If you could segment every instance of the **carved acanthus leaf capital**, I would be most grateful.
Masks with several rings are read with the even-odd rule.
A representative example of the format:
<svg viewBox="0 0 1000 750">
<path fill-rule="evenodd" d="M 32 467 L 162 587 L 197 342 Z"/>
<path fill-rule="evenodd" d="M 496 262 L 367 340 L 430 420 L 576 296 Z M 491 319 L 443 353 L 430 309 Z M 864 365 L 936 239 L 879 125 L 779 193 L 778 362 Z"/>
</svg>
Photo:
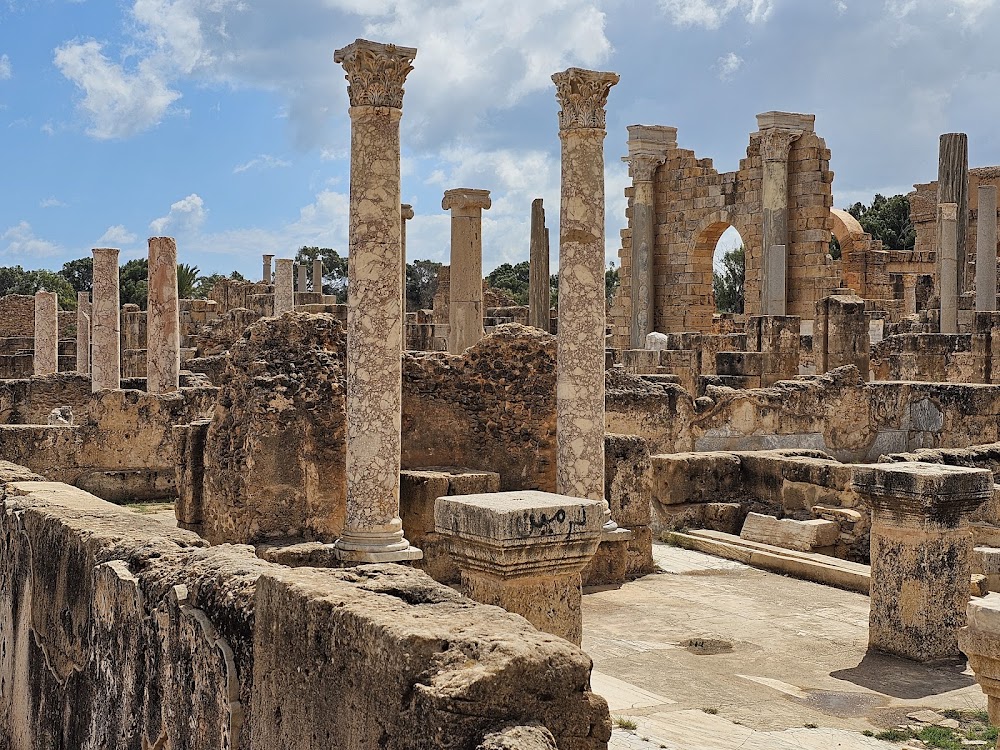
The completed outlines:
<svg viewBox="0 0 1000 750">
<path fill-rule="evenodd" d="M 411 64 L 417 53 L 417 49 L 359 39 L 334 53 L 334 61 L 343 65 L 348 83 L 348 93 L 351 107 L 366 106 L 401 108 L 404 93 L 403 84 L 409 72 L 413 69 Z"/>
<path fill-rule="evenodd" d="M 761 132 L 761 154 L 764 161 L 777 162 L 786 162 L 793 142 L 804 134 L 802 130 L 788 130 L 776 128 L 769 128 Z"/>
<path fill-rule="evenodd" d="M 620 78 L 616 73 L 592 71 L 578 68 L 570 68 L 565 71 L 552 75 L 552 79 L 556 86 L 556 96 L 562 108 L 559 113 L 559 130 L 582 129 L 604 129 L 606 125 L 606 113 L 604 109 L 611 87 L 619 82 Z"/>
<path fill-rule="evenodd" d="M 657 168 L 665 162 L 666 158 L 666 153 L 656 154 L 636 153 L 622 159 L 629 165 L 629 173 L 634 182 L 652 181 Z"/>
</svg>

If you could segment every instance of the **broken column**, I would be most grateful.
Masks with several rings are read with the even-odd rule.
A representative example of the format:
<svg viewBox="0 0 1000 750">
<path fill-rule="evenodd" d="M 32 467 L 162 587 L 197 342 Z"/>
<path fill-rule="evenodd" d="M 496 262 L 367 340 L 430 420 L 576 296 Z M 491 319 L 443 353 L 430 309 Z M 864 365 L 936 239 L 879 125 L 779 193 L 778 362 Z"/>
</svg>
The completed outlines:
<svg viewBox="0 0 1000 750">
<path fill-rule="evenodd" d="M 58 349 L 59 341 L 58 318 L 58 297 L 56 293 L 39 290 L 34 297 L 34 340 L 33 371 L 35 376 L 54 374 L 58 372 Z"/>
<path fill-rule="evenodd" d="M 421 553 L 405 540 L 399 513 L 399 483 L 401 444 L 401 355 L 403 324 L 401 277 L 400 124 L 404 82 L 417 49 L 382 44 L 360 39 L 335 53 L 334 60 L 346 69 L 350 104 L 351 132 L 351 165 L 346 404 L 347 426 L 347 504 L 345 529 L 336 544 L 339 557 L 347 562 L 382 562 L 418 559 Z"/>
<path fill-rule="evenodd" d="M 903 462 L 856 466 L 853 470 L 853 488 L 869 501 L 872 511 L 871 542 L 871 597 L 869 643 L 872 648 L 919 661 L 956 657 L 959 652 L 957 632 L 965 623 L 971 572 L 972 539 L 967 518 L 992 495 L 993 473 L 988 470 L 927 463 Z"/>
<path fill-rule="evenodd" d="M 272 272 L 272 261 L 275 255 L 269 254 L 263 254 L 262 282 L 266 284 L 271 284 L 273 279 Z"/>
<path fill-rule="evenodd" d="M 323 277 L 324 273 L 323 268 L 323 260 L 319 258 L 313 260 L 312 267 L 312 292 L 318 294 L 323 294 Z"/>
<path fill-rule="evenodd" d="M 954 203 L 938 204 L 937 224 L 938 230 L 938 250 L 937 254 L 939 274 L 940 324 L 940 334 L 958 334 L 958 273 L 957 224 L 958 205 Z"/>
<path fill-rule="evenodd" d="M 986 597 L 973 599 L 967 606 L 967 625 L 958 632 L 959 647 L 968 659 L 968 663 L 974 672 L 976 680 L 987 697 L 987 708 L 990 724 L 994 726 L 1000 726 L 1000 594 L 990 593 Z"/>
<path fill-rule="evenodd" d="M 955 244 L 956 248 L 956 273 L 953 292 L 957 298 L 966 291 L 966 240 L 968 229 L 968 200 L 969 184 L 968 161 L 968 136 L 963 133 L 949 133 L 940 135 L 939 146 L 939 163 L 937 204 L 956 204 Z"/>
<path fill-rule="evenodd" d="M 453 354 L 459 354 L 480 341 L 484 337 L 483 320 L 482 228 L 482 210 L 491 208 L 489 190 L 459 188 L 446 191 L 442 201 L 442 209 L 451 211 L 450 305 L 449 310 L 449 351 Z"/>
<path fill-rule="evenodd" d="M 816 373 L 821 374 L 846 365 L 857 366 L 863 380 L 868 380 L 870 360 L 869 320 L 865 313 L 865 301 L 852 293 L 829 295 L 816 303 L 816 315 L 813 334 L 813 349 L 816 354 Z"/>
<path fill-rule="evenodd" d="M 90 340 L 91 304 L 89 292 L 77 292 L 77 305 L 76 368 L 77 373 L 83 375 L 90 375 Z"/>
<path fill-rule="evenodd" d="M 628 156 L 623 158 L 629 165 L 629 171 L 633 181 L 633 194 L 631 202 L 632 218 L 632 245 L 630 269 L 631 287 L 631 309 L 630 340 L 632 349 L 641 349 L 645 347 L 646 336 L 655 330 L 654 262 L 655 220 L 654 177 L 657 167 L 665 162 L 669 150 L 676 148 L 676 127 L 632 125 L 628 127 Z"/>
<path fill-rule="evenodd" d="M 121 333 L 118 249 L 102 248 L 93 250 L 93 271 L 91 337 L 91 353 L 92 391 L 120 388 L 121 372 Z"/>
<path fill-rule="evenodd" d="M 448 539 L 450 552 L 461 572 L 463 594 L 477 601 L 501 607 L 524 617 L 538 629 L 562 637 L 580 646 L 582 636 L 581 573 L 598 548 L 602 534 L 604 502 L 528 490 L 524 491 L 439 497 L 435 503 L 435 530 Z"/>
<path fill-rule="evenodd" d="M 294 309 L 294 265 L 292 259 L 277 259 L 275 263 L 274 286 L 274 315 L 279 316 Z"/>
<path fill-rule="evenodd" d="M 153 394 L 174 392 L 179 389 L 180 353 L 179 299 L 177 276 L 177 253 L 175 239 L 168 237 L 155 237 L 149 239 L 148 270 L 147 346 L 147 392 Z"/>
<path fill-rule="evenodd" d="M 528 324 L 550 333 L 550 313 L 551 301 L 549 249 L 545 224 L 545 214 L 542 198 L 537 198 L 532 201 L 531 212 L 529 258 L 529 313 Z"/>
<path fill-rule="evenodd" d="M 996 309 L 997 283 L 997 224 L 998 190 L 996 186 L 988 185 L 979 185 L 977 196 L 977 216 L 976 293 L 976 312 L 988 312 Z"/>
</svg>

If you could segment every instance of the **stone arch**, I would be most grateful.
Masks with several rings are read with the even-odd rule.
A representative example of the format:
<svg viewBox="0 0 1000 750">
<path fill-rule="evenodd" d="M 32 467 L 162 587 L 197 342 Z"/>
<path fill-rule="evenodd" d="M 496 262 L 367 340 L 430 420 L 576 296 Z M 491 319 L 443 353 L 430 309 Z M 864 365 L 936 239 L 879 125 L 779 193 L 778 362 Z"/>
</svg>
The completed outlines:
<svg viewBox="0 0 1000 750">
<path fill-rule="evenodd" d="M 832 233 L 840 245 L 841 253 L 842 279 L 851 288 L 863 297 L 867 294 L 864 262 L 865 255 L 875 249 L 871 235 L 866 233 L 856 218 L 846 211 L 832 207 L 829 212 L 833 221 Z"/>
<path fill-rule="evenodd" d="M 750 257 L 754 250 L 748 242 L 750 232 L 744 217 L 730 210 L 721 210 L 711 214 L 704 219 L 695 233 L 694 245 L 689 256 L 692 260 L 695 293 L 698 298 L 704 297 L 709 326 L 715 310 L 712 286 L 713 264 L 714 255 L 719 239 L 728 228 L 733 227 L 740 235 L 743 240 L 747 259 L 744 289 L 748 302 L 750 286 L 758 286 L 750 284 L 751 268 Z M 691 310 L 692 316 L 702 317 L 705 313 L 701 310 Z"/>
</svg>

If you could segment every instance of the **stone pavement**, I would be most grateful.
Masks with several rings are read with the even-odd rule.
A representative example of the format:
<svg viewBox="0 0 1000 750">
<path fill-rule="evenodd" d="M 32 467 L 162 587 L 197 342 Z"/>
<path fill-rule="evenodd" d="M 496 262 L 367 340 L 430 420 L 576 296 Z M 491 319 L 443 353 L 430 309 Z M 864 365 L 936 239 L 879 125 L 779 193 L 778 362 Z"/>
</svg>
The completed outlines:
<svg viewBox="0 0 1000 750">
<path fill-rule="evenodd" d="M 656 544 L 653 555 L 662 571 L 621 586 L 588 589 L 584 598 L 584 649 L 594 659 L 593 689 L 608 699 L 613 717 L 628 717 L 637 723 L 636 731 L 616 729 L 610 746 L 616 750 L 737 750 L 791 750 L 795 748 L 839 748 L 853 750 L 900 747 L 861 735 L 864 730 L 878 731 L 906 722 L 905 715 L 919 709 L 983 709 L 986 701 L 965 664 L 921 665 L 894 657 L 867 653 L 869 597 L 769 573 L 692 551 Z"/>
</svg>

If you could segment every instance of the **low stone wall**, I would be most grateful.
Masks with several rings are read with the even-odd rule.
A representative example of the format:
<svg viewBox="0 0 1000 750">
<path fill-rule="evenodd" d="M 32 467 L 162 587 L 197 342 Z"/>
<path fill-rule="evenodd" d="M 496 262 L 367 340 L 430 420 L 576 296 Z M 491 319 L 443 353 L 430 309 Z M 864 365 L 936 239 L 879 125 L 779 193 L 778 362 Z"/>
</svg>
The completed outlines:
<svg viewBox="0 0 1000 750">
<path fill-rule="evenodd" d="M 194 534 L 107 503 L 67 485 L 40 481 L 22 468 L 0 465 L 0 686 L 0 746 L 8 749 L 141 747 L 273 749 L 315 747 L 409 749 L 496 747 L 484 738 L 518 724 L 554 738 L 559 750 L 604 750 L 612 729 L 606 702 L 589 690 L 591 660 L 573 645 L 537 631 L 516 615 L 472 602 L 420 572 L 397 565 L 365 566 L 347 570 L 291 569 L 258 559 L 249 547 L 207 546 Z"/>
<path fill-rule="evenodd" d="M 936 382 L 986 382 L 981 363 L 974 355 L 972 335 L 967 334 L 905 334 L 888 337 L 872 346 L 871 367 L 876 379 Z"/>
</svg>

